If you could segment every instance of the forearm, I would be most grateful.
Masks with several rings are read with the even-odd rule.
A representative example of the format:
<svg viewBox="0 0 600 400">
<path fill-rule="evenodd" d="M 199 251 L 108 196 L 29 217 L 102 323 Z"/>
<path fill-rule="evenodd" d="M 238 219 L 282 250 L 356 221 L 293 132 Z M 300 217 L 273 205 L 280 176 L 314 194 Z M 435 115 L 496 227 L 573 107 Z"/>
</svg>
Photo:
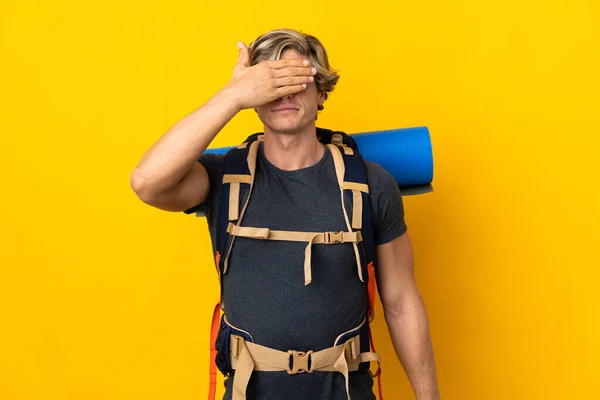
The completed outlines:
<svg viewBox="0 0 600 400">
<path fill-rule="evenodd" d="M 216 94 L 206 103 L 176 123 L 155 143 L 145 152 L 132 174 L 132 180 L 140 190 L 159 193 L 170 188 L 181 180 L 219 132 L 237 113 L 240 109 L 234 91 L 229 87 L 225 87 Z"/>
<path fill-rule="evenodd" d="M 430 336 L 428 319 L 426 309 L 420 295 L 416 294 L 403 302 L 402 308 L 394 309 L 384 309 L 385 318 L 396 353 L 409 379 L 417 400 L 439 400 L 440 396 L 437 381 L 433 350 Z"/>
</svg>

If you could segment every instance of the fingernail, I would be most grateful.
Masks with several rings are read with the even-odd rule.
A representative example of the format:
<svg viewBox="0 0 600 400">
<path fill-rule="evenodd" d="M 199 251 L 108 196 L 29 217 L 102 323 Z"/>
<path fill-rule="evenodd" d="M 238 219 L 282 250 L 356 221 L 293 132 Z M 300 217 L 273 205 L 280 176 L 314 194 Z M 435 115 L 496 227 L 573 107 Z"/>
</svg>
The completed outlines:
<svg viewBox="0 0 600 400">
<path fill-rule="evenodd" d="M 311 81 L 312 82 L 314 78 L 311 76 L 309 77 L 309 81 Z"/>
<path fill-rule="evenodd" d="M 308 86 L 306 84 L 302 84 L 302 87 L 305 88 Z"/>
<path fill-rule="evenodd" d="M 243 47 L 242 42 L 237 42 L 237 46 L 239 50 L 240 48 L 240 51 Z"/>
<path fill-rule="evenodd" d="M 309 66 L 309 61 L 307 60 L 305 60 L 304 59 L 303 64 L 307 66 L 308 64 Z"/>
<path fill-rule="evenodd" d="M 316 68 L 313 67 L 311 70 L 313 74 L 316 74 L 317 71 Z"/>
</svg>

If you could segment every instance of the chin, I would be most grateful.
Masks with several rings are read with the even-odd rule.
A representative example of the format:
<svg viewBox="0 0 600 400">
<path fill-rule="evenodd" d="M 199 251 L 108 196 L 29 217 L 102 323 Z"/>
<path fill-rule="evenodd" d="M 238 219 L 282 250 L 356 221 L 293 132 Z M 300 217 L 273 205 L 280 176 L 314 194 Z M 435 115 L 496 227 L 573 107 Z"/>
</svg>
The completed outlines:
<svg viewBox="0 0 600 400">
<path fill-rule="evenodd" d="M 280 133 L 285 133 L 292 134 L 300 130 L 301 127 L 299 123 L 295 121 L 272 121 L 268 126 L 272 131 Z"/>
</svg>

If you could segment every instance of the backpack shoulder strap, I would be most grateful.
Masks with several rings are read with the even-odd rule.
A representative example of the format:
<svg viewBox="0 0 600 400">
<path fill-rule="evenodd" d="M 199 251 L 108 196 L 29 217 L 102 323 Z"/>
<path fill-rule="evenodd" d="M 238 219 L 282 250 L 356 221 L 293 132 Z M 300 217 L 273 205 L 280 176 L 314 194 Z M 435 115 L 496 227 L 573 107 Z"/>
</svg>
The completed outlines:
<svg viewBox="0 0 600 400">
<path fill-rule="evenodd" d="M 215 400 L 217 378 L 215 359 L 217 354 L 215 344 L 220 328 L 220 309 L 224 310 L 222 291 L 222 275 L 227 272 L 227 264 L 231 247 L 235 238 L 228 234 L 227 228 L 230 222 L 240 223 L 248 204 L 254 180 L 258 147 L 262 138 L 262 134 L 254 134 L 236 148 L 229 151 L 224 158 L 224 170 L 217 223 L 217 245 L 215 258 L 220 288 L 219 301 L 214 308 L 211 326 L 209 382 L 209 400 Z M 239 210 L 241 203 L 243 204 L 241 213 Z"/>
<path fill-rule="evenodd" d="M 216 235 L 215 262 L 219 280 L 220 289 L 219 302 L 220 308 L 224 310 L 222 291 L 222 276 L 227 273 L 229 256 L 235 237 L 231 235 L 228 229 L 230 222 L 240 224 L 248 204 L 255 174 L 257 153 L 262 138 L 257 136 L 256 140 L 243 143 L 239 146 L 228 151 L 224 157 L 223 172 L 221 187 L 221 194 L 217 219 Z"/>
<path fill-rule="evenodd" d="M 240 225 L 249 201 L 255 175 L 257 153 L 262 140 L 262 136 L 255 136 L 254 140 L 247 140 L 236 148 L 229 150 L 224 159 L 222 186 L 217 225 L 217 248 L 216 261 L 220 274 L 227 274 L 229 255 L 234 239 L 227 230 L 230 223 Z"/>
<path fill-rule="evenodd" d="M 317 137 L 320 142 L 324 144 L 332 144 L 350 147 L 352 149 L 358 151 L 358 147 L 354 139 L 349 135 L 343 132 L 339 131 L 335 131 L 323 128 L 316 127 Z"/>
<path fill-rule="evenodd" d="M 363 238 L 357 243 L 353 243 L 359 279 L 368 285 L 369 301 L 369 317 L 372 318 L 375 295 L 374 265 L 375 259 L 374 231 L 365 161 L 356 149 L 355 141 L 347 134 L 320 128 L 316 128 L 322 143 L 334 142 L 339 144 L 325 144 L 332 153 L 341 195 L 343 212 L 349 232 L 356 232 Z M 220 275 L 227 273 L 229 256 L 235 237 L 227 229 L 240 224 L 248 204 L 254 180 L 258 147 L 263 139 L 262 132 L 250 136 L 239 146 L 229 151 L 224 158 L 224 171 L 217 225 L 217 238 L 216 263 Z"/>
<path fill-rule="evenodd" d="M 368 301 L 366 313 L 368 322 L 366 330 L 361 335 L 361 345 L 366 346 L 360 351 L 369 351 L 369 347 L 376 353 L 370 325 L 374 318 L 374 307 L 376 295 L 376 286 L 374 265 L 376 254 L 374 232 L 374 222 L 372 218 L 372 212 L 368 184 L 366 164 L 359 152 L 343 144 L 327 144 L 333 155 L 336 174 L 342 195 L 342 205 L 347 225 L 354 230 L 360 230 L 362 234 L 362 240 L 355 247 L 355 254 L 358 246 L 357 262 L 361 273 L 360 277 L 367 286 Z M 375 374 L 370 373 L 373 378 L 378 377 L 379 398 L 383 399 L 382 371 L 380 367 Z M 347 209 L 352 210 L 352 224 L 350 225 Z M 367 363 L 364 368 L 369 368 Z"/>
<path fill-rule="evenodd" d="M 368 316 L 372 321 L 376 289 L 375 285 L 374 266 L 375 258 L 374 229 L 368 183 L 366 165 L 361 155 L 350 147 L 342 145 L 328 144 L 327 146 L 332 153 L 336 174 L 342 195 L 342 206 L 349 231 L 361 231 L 362 241 L 354 245 L 358 269 L 359 278 L 367 284 L 369 299 Z"/>
</svg>

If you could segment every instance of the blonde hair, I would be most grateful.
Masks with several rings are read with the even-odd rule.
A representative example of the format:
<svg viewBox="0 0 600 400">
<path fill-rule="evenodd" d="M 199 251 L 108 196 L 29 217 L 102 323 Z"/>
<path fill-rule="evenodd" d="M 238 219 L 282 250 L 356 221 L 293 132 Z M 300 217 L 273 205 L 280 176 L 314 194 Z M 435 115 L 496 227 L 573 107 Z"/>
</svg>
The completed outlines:
<svg viewBox="0 0 600 400">
<path fill-rule="evenodd" d="M 327 99 L 328 93 L 333 91 L 335 86 L 339 79 L 337 72 L 331 68 L 325 48 L 317 38 L 311 35 L 290 29 L 276 29 L 261 35 L 250 44 L 249 49 L 250 65 L 254 65 L 260 62 L 270 60 L 279 60 L 284 50 L 289 49 L 294 49 L 299 53 L 307 57 L 311 66 L 317 69 L 317 73 L 314 77 L 317 90 L 323 94 L 325 100 Z M 317 110 L 324 110 L 323 106 L 319 105 Z"/>
</svg>

